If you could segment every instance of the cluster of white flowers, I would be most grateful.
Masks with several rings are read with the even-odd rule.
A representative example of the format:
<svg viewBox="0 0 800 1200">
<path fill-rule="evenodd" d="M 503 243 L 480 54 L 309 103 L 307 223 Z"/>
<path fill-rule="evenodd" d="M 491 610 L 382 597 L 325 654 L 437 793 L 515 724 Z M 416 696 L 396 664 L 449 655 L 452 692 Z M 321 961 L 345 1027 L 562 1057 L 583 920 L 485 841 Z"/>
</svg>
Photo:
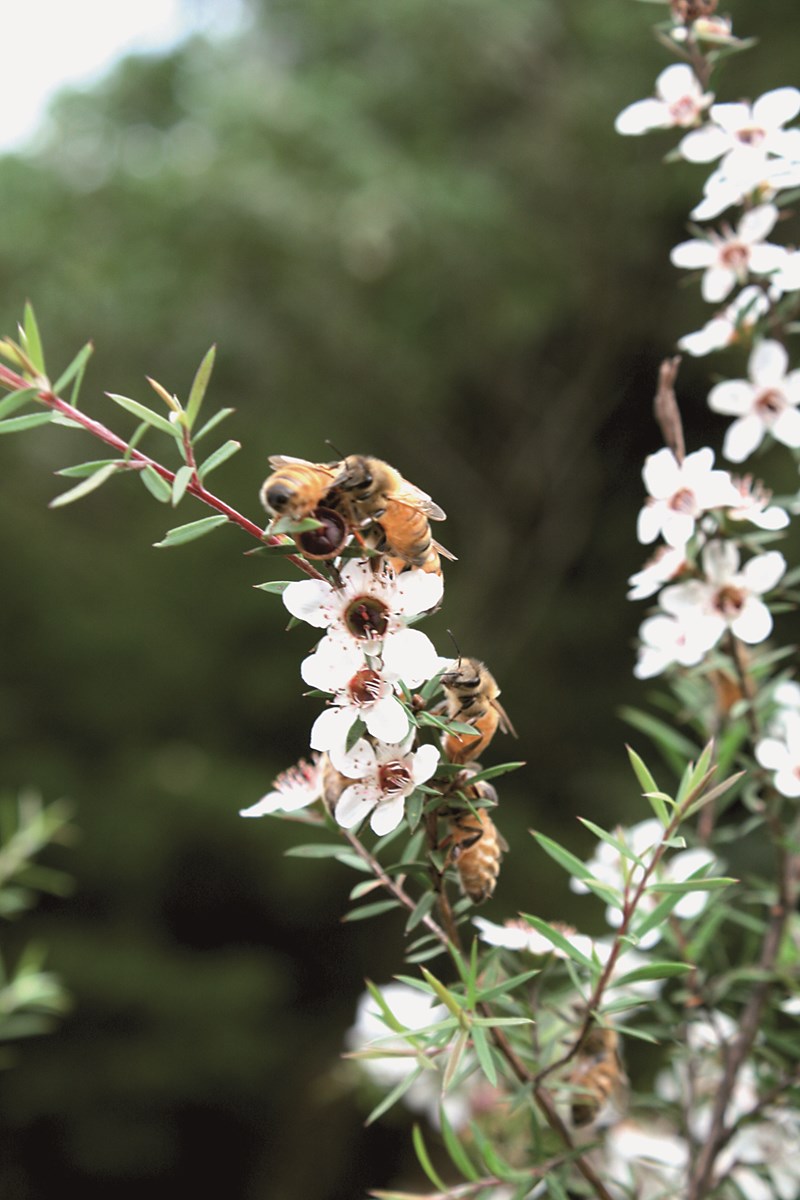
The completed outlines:
<svg viewBox="0 0 800 1200">
<path fill-rule="evenodd" d="M 325 754 L 329 763 L 347 782 L 335 806 L 335 819 L 344 828 L 354 827 L 369 815 L 372 830 L 381 836 L 396 828 L 403 818 L 406 798 L 436 772 L 441 751 L 431 743 L 412 750 L 415 731 L 400 697 L 401 683 L 413 689 L 440 671 L 442 663 L 429 637 L 408 625 L 411 620 L 439 605 L 443 591 L 442 576 L 415 568 L 396 575 L 387 562 L 375 569 L 371 561 L 350 560 L 340 569 L 338 586 L 318 578 L 290 583 L 283 592 L 283 602 L 292 616 L 326 632 L 315 649 L 301 664 L 301 676 L 307 684 L 331 695 L 331 701 L 312 725 L 310 747 Z M 278 777 L 272 791 L 241 814 L 251 818 L 278 811 L 296 811 L 322 796 L 324 761 L 318 757 L 314 765 L 303 764 Z M 350 743 L 352 729 L 360 721 L 363 734 Z"/>
<path fill-rule="evenodd" d="M 678 346 L 696 356 L 752 340 L 747 379 L 725 379 L 710 388 L 709 409 L 732 419 L 724 437 L 723 454 L 731 463 L 743 463 L 768 437 L 793 449 L 800 448 L 800 370 L 791 370 L 785 345 L 761 333 L 786 293 L 800 290 L 800 252 L 766 240 L 778 223 L 782 192 L 800 185 L 800 128 L 786 128 L 800 114 L 800 90 L 791 86 L 773 89 L 752 103 L 719 103 L 687 62 L 667 67 L 656 80 L 655 98 L 634 102 L 619 114 L 615 127 L 622 134 L 641 134 L 655 129 L 676 128 L 682 132 L 676 154 L 692 163 L 716 164 L 704 187 L 704 198 L 690 213 L 694 221 L 712 220 L 733 206 L 742 206 L 741 218 L 679 244 L 670 255 L 675 266 L 701 271 L 701 293 L 706 302 L 723 306 L 702 329 L 679 339 Z M 713 451 L 707 447 L 678 459 L 670 448 L 648 456 L 643 473 L 648 498 L 638 518 L 638 538 L 645 545 L 663 539 L 653 558 L 629 579 L 631 599 L 647 599 L 659 593 L 657 609 L 641 624 L 636 677 L 650 678 L 673 666 L 689 667 L 699 664 L 728 630 L 750 646 L 763 641 L 772 631 L 772 618 L 762 597 L 776 586 L 786 570 L 785 559 L 778 551 L 756 554 L 742 563 L 742 544 L 732 536 L 731 522 L 742 522 L 773 534 L 789 525 L 789 514 L 770 502 L 770 493 L 749 475 L 738 479 L 715 467 Z M 677 18 L 671 36 L 678 46 L 690 36 L 696 45 L 733 47 L 737 44 L 728 18 L 696 19 L 690 29 Z"/>
<path fill-rule="evenodd" d="M 686 1031 L 685 1055 L 675 1055 L 671 1067 L 656 1077 L 655 1093 L 664 1104 L 686 1115 L 688 1130 L 673 1124 L 666 1116 L 650 1120 L 627 1119 L 610 1128 L 602 1151 L 613 1193 L 618 1195 L 614 1183 L 625 1189 L 618 1194 L 648 1200 L 682 1194 L 691 1157 L 689 1136 L 695 1147 L 703 1144 L 709 1134 L 713 1105 L 722 1081 L 724 1052 L 737 1033 L 736 1023 L 724 1013 L 715 1011 L 690 1022 Z M 753 1200 L 795 1200 L 800 1192 L 800 1160 L 796 1152 L 800 1141 L 800 1114 L 790 1109 L 761 1105 L 757 1075 L 748 1064 L 740 1072 L 731 1095 L 726 1118 L 739 1127 L 716 1160 L 715 1174 L 720 1186 L 716 1194 Z"/>
<path fill-rule="evenodd" d="M 643 679 L 657 675 L 672 665 L 689 666 L 698 664 L 728 630 L 748 644 L 757 644 L 770 635 L 773 619 L 761 596 L 774 588 L 786 570 L 785 558 L 777 550 L 755 555 L 742 565 L 737 542 L 719 536 L 723 520 L 745 521 L 763 530 L 776 531 L 786 526 L 790 519 L 784 510 L 769 504 L 769 494 L 750 478 L 735 479 L 726 471 L 714 468 L 714 451 L 706 447 L 679 460 L 667 447 L 647 457 L 642 476 L 649 495 L 638 517 L 639 542 L 650 544 L 660 535 L 665 542 L 646 566 L 630 578 L 630 599 L 646 599 L 660 591 L 658 611 L 644 620 L 640 628 L 640 651 L 634 674 Z"/>
</svg>

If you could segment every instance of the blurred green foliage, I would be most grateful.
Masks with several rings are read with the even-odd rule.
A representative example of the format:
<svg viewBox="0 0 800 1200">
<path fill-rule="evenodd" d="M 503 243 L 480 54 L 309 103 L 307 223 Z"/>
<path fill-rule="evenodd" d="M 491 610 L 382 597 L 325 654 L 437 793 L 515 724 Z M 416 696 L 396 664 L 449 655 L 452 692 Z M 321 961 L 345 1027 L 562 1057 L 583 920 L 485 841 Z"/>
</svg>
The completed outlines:
<svg viewBox="0 0 800 1200">
<path fill-rule="evenodd" d="M 150 400 L 145 373 L 185 397 L 198 361 L 212 341 L 219 347 L 209 404 L 237 408 L 226 429 L 244 448 L 213 477 L 213 489 L 255 520 L 269 453 L 328 458 L 325 442 L 388 458 L 449 512 L 441 538 L 460 558 L 448 571 L 444 608 L 425 627 L 445 652 L 447 627 L 496 674 L 521 741 L 496 757 L 525 757 L 529 766 L 503 782 L 499 823 L 511 846 L 490 915 L 499 920 L 521 908 L 599 929 L 600 911 L 574 897 L 526 832 L 533 824 L 589 851 L 577 814 L 610 822 L 643 815 L 631 787 L 617 707 L 647 699 L 630 674 L 639 612 L 624 600 L 625 580 L 643 559 L 634 537 L 642 456 L 659 445 L 650 414 L 657 362 L 706 317 L 696 291 L 679 288 L 668 258 L 703 179 L 695 167 L 658 165 L 669 141 L 617 138 L 612 118 L 629 101 L 647 94 L 667 57 L 648 32 L 657 8 L 570 0 L 393 0 L 252 0 L 246 30 L 223 43 L 196 38 L 166 58 L 128 59 L 91 92 L 62 95 L 36 150 L 0 161 L 2 330 L 12 333 L 26 297 L 34 301 L 54 374 L 89 336 L 96 342 L 83 404 L 114 428 L 131 430 L 103 390 Z M 303 699 L 297 664 L 314 640 L 308 630 L 286 634 L 278 600 L 251 588 L 274 572 L 232 528 L 175 551 L 150 549 L 174 520 L 128 477 L 62 511 L 45 507 L 63 486 L 51 472 L 96 453 L 86 436 L 52 427 L 0 443 L 1 620 L 7 632 L 0 687 L 4 780 L 72 797 L 83 839 L 68 855 L 77 893 L 29 920 L 76 1001 L 60 1033 L 27 1046 L 22 1065 L 0 1080 L 0 1195 L 44 1200 L 69 1187 L 86 1199 L 172 1196 L 177 1186 L 247 1200 L 352 1200 L 372 1186 L 414 1178 L 391 1128 L 364 1131 L 338 1055 L 365 973 L 381 982 L 400 966 L 399 927 L 339 926 L 350 881 L 339 867 L 283 859 L 292 827 L 237 818 L 304 749 L 318 702 Z M 727 62 L 722 77 L 727 99 L 793 81 L 792 0 L 730 5 L 738 32 L 758 34 L 766 49 Z M 685 363 L 681 384 L 689 444 L 719 443 L 721 424 L 704 410 L 705 364 Z"/>
</svg>

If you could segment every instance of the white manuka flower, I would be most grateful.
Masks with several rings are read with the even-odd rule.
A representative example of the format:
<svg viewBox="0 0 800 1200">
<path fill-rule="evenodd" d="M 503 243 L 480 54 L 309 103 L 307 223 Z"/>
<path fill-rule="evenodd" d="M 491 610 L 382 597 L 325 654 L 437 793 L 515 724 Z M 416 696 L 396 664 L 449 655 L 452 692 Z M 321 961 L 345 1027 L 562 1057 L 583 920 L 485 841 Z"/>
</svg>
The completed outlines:
<svg viewBox="0 0 800 1200">
<path fill-rule="evenodd" d="M 787 527 L 791 521 L 788 512 L 776 505 L 769 505 L 772 493 L 759 481 L 754 481 L 752 476 L 748 475 L 740 478 L 733 476 L 733 483 L 740 495 L 738 506 L 728 509 L 726 516 L 735 521 L 746 520 L 765 531 L 777 531 Z"/>
<path fill-rule="evenodd" d="M 317 755 L 312 763 L 302 760 L 296 765 L 279 774 L 273 784 L 273 789 L 255 804 L 244 810 L 240 810 L 240 815 L 246 817 L 257 817 L 276 812 L 294 812 L 306 807 L 322 796 L 322 770 Z"/>
<path fill-rule="evenodd" d="M 647 544 L 652 542 L 661 534 L 669 545 L 675 548 L 685 546 L 694 533 L 696 519 L 707 511 L 737 503 L 738 496 L 727 471 L 713 468 L 714 455 L 710 448 L 706 447 L 687 455 L 680 464 L 673 452 L 667 447 L 647 457 L 643 471 L 643 479 L 650 497 L 640 511 L 637 524 L 637 535 L 640 542 Z"/>
<path fill-rule="evenodd" d="M 686 621 L 665 613 L 658 613 L 645 619 L 639 629 L 640 644 L 637 661 L 633 672 L 636 678 L 644 680 L 658 675 L 674 664 L 686 667 L 696 665 L 701 661 L 707 650 L 706 639 L 703 635 L 703 628 L 690 621 Z"/>
<path fill-rule="evenodd" d="M 627 1119 L 614 1125 L 607 1132 L 602 1151 L 604 1166 L 603 1179 L 614 1184 L 613 1195 L 618 1196 L 617 1187 L 623 1187 L 625 1196 L 636 1196 L 638 1200 L 661 1200 L 682 1195 L 686 1184 L 686 1173 L 690 1160 L 689 1146 L 685 1139 L 670 1127 L 643 1123 L 637 1120 Z"/>
<path fill-rule="evenodd" d="M 772 200 L 779 191 L 800 186 L 800 163 L 785 159 L 770 159 L 757 155 L 732 158 L 722 167 L 713 172 L 704 185 L 704 198 L 690 211 L 692 220 L 703 221 L 714 219 L 731 206 L 741 204 L 748 199 L 761 203 Z"/>
<path fill-rule="evenodd" d="M 615 122 L 615 130 L 622 135 L 638 135 L 656 129 L 676 126 L 687 127 L 695 124 L 702 111 L 712 102 L 712 93 L 704 93 L 698 79 L 687 64 L 673 64 L 660 73 L 655 84 L 656 98 L 649 98 L 632 103 L 619 113 Z"/>
<path fill-rule="evenodd" d="M 748 338 L 760 318 L 770 310 L 770 300 L 761 288 L 751 285 L 742 290 L 725 309 L 714 317 L 699 330 L 683 336 L 677 342 L 678 348 L 696 357 L 729 347 L 738 341 Z"/>
<path fill-rule="evenodd" d="M 687 269 L 702 269 L 701 295 L 708 303 L 718 303 L 724 300 L 738 283 L 743 283 L 750 272 L 761 274 L 777 271 L 784 263 L 788 253 L 784 247 L 764 241 L 778 219 L 778 210 L 773 204 L 764 204 L 745 212 L 735 231 L 727 227 L 722 235 L 711 230 L 707 238 L 692 239 L 673 247 L 670 258 L 675 266 Z"/>
<path fill-rule="evenodd" d="M 366 658 L 357 643 L 340 641 L 325 637 L 316 652 L 304 660 L 301 666 L 301 674 L 305 682 L 316 688 L 334 693 L 333 705 L 321 713 L 312 727 L 310 743 L 312 749 L 323 751 L 345 746 L 348 733 L 355 721 L 360 718 L 371 736 L 387 743 L 401 742 L 409 733 L 409 722 L 406 712 L 380 668 L 380 659 Z"/>
<path fill-rule="evenodd" d="M 381 657 L 386 673 L 394 679 L 402 678 L 413 687 L 437 673 L 439 660 L 432 642 L 420 631 L 407 628 L 407 620 L 432 609 L 440 602 L 443 591 L 442 577 L 415 568 L 396 576 L 388 565 L 376 572 L 369 562 L 351 560 L 340 571 L 342 587 L 335 587 L 323 580 L 309 579 L 291 583 L 283 592 L 283 602 L 292 615 L 318 628 L 327 629 L 330 636 L 346 642 L 355 640 L 366 654 Z"/>
<path fill-rule="evenodd" d="M 787 373 L 788 355 L 781 342 L 769 339 L 758 342 L 751 353 L 748 366 L 750 380 L 727 380 L 714 386 L 708 396 L 708 404 L 713 411 L 736 418 L 727 430 L 722 452 L 732 462 L 742 462 L 759 446 L 766 432 L 783 444 L 792 448 L 800 447 L 800 369 Z"/>
<path fill-rule="evenodd" d="M 398 826 L 403 818 L 406 797 L 433 776 L 437 768 L 440 754 L 439 749 L 431 744 L 424 745 L 416 752 L 410 751 L 411 737 L 398 744 L 371 743 L 361 737 L 348 753 L 336 747 L 330 751 L 330 762 L 341 774 L 354 782 L 343 791 L 336 805 L 335 816 L 338 823 L 345 828 L 355 827 L 371 812 L 370 825 L 373 831 L 380 836 L 390 832 Z"/>
<path fill-rule="evenodd" d="M 648 598 L 656 593 L 663 584 L 674 580 L 688 567 L 684 546 L 674 547 L 667 545 L 658 547 L 654 555 L 647 561 L 642 569 L 628 578 L 630 589 L 627 594 L 627 599 L 636 600 Z"/>
<path fill-rule="evenodd" d="M 679 145 L 679 153 L 690 162 L 710 162 L 724 155 L 727 162 L 740 156 L 765 156 L 793 157 L 795 148 L 794 131 L 787 131 L 782 127 L 800 113 L 800 91 L 793 87 L 781 87 L 765 93 L 751 106 L 743 102 L 714 104 L 710 110 L 710 123 L 687 134 Z"/>
<path fill-rule="evenodd" d="M 745 643 L 755 644 L 767 639 L 772 629 L 772 617 L 761 596 L 775 587 L 786 570 L 786 561 L 780 552 L 772 551 L 752 557 L 740 571 L 740 552 L 734 543 L 715 540 L 707 544 L 702 553 L 702 562 L 705 578 L 681 583 L 665 588 L 660 597 L 661 606 L 667 612 L 693 628 L 698 643 L 708 650 L 717 643 L 727 629 Z"/>
<path fill-rule="evenodd" d="M 634 935 L 637 922 L 649 915 L 661 898 L 657 893 L 658 883 L 685 882 L 693 877 L 704 878 L 714 863 L 714 857 L 707 849 L 684 850 L 661 860 L 638 904 L 633 929 Z M 585 864 L 595 879 L 612 888 L 622 896 L 626 889 L 631 890 L 639 884 L 644 874 L 642 867 L 623 857 L 617 849 L 607 842 L 600 842 L 593 856 Z M 664 836 L 664 828 L 656 818 L 650 818 L 626 830 L 618 830 L 618 836 L 638 859 L 650 859 Z M 709 899 L 707 890 L 686 891 L 673 909 L 674 915 L 681 919 L 692 919 L 703 911 Z M 661 928 L 657 926 L 643 936 L 639 943 L 641 949 L 647 949 L 658 943 L 661 937 Z M 622 912 L 618 906 L 609 903 L 606 909 L 606 919 L 614 929 L 622 924 Z M 591 890 L 579 879 L 574 876 L 570 878 L 570 888 L 581 895 Z"/>
<path fill-rule="evenodd" d="M 783 735 L 763 738 L 757 744 L 755 750 L 756 757 L 761 766 L 774 773 L 773 778 L 774 787 L 783 795 L 792 798 L 800 796 L 800 712 L 786 707 L 780 714 L 780 725 Z"/>
</svg>

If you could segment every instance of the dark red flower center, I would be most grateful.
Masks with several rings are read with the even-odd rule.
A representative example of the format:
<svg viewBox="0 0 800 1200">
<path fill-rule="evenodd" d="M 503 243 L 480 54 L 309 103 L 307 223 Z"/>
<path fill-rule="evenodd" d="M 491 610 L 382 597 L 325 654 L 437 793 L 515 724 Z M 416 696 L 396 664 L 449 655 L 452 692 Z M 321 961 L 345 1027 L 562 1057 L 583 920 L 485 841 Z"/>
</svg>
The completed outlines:
<svg viewBox="0 0 800 1200">
<path fill-rule="evenodd" d="M 697 507 L 695 495 L 691 489 L 687 488 L 682 488 L 672 496 L 669 502 L 669 507 L 673 510 L 682 513 L 691 514 L 695 513 Z"/>
<path fill-rule="evenodd" d="M 348 684 L 348 691 L 354 703 L 361 706 L 379 700 L 382 690 L 382 679 L 379 673 L 369 668 L 363 668 L 352 677 Z"/>
<path fill-rule="evenodd" d="M 785 407 L 785 399 L 782 393 L 777 389 L 771 387 L 760 392 L 756 399 L 755 406 L 760 416 L 766 420 L 774 419 Z"/>
<path fill-rule="evenodd" d="M 378 772 L 378 779 L 381 790 L 388 795 L 397 795 L 406 792 L 412 782 L 412 775 L 402 760 L 387 760 L 379 765 Z"/>
<path fill-rule="evenodd" d="M 746 595 L 740 588 L 727 584 L 718 589 L 714 597 L 714 607 L 726 619 L 735 619 L 741 611 L 745 603 Z"/>
<path fill-rule="evenodd" d="M 367 640 L 371 640 L 383 637 L 388 627 L 389 610 L 385 603 L 373 596 L 363 595 L 353 599 L 345 611 L 344 620 L 347 629 L 355 638 Z"/>
</svg>

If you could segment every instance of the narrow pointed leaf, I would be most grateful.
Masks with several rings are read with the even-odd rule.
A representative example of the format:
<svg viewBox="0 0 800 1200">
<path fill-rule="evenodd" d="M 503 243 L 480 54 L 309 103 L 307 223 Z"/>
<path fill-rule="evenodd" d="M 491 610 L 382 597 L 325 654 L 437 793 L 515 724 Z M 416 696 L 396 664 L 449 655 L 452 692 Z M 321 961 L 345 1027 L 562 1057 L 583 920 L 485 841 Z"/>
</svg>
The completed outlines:
<svg viewBox="0 0 800 1200">
<path fill-rule="evenodd" d="M 600 840 L 613 847 L 624 858 L 643 868 L 645 865 L 640 858 L 628 847 L 624 841 L 589 820 L 578 816 L 578 820 Z"/>
<path fill-rule="evenodd" d="M 639 967 L 620 977 L 614 977 L 614 989 L 620 989 L 631 983 L 677 977 L 690 971 L 692 968 L 689 963 L 661 961 L 663 962 L 652 962 L 645 966 Z"/>
<path fill-rule="evenodd" d="M 193 441 L 195 444 L 208 433 L 212 430 L 223 420 L 233 413 L 235 409 L 231 407 L 222 408 L 210 418 L 193 437 Z"/>
<path fill-rule="evenodd" d="M 360 906 L 349 911 L 342 917 L 342 922 L 351 922 L 368 919 L 392 910 L 399 907 L 399 902 L 395 899 L 388 899 Z"/>
<path fill-rule="evenodd" d="M 22 331 L 25 352 L 40 374 L 45 375 L 46 371 L 41 338 L 38 325 L 32 305 L 27 301 L 24 310 L 23 327 Z"/>
<path fill-rule="evenodd" d="M 740 883 L 738 879 L 731 877 L 714 877 L 706 878 L 689 879 L 684 881 L 659 882 L 648 885 L 646 889 L 649 892 L 668 894 L 681 895 L 697 891 L 716 891 Z"/>
<path fill-rule="evenodd" d="M 439 981 L 433 974 L 426 969 L 422 968 L 423 977 L 452 1015 L 461 1021 L 464 1016 L 464 1011 L 461 1005 L 444 984 Z"/>
<path fill-rule="evenodd" d="M 491 1049 L 485 1029 L 478 1025 L 473 1025 L 471 1031 L 473 1045 L 479 1062 L 485 1076 L 493 1086 L 497 1086 L 497 1073 Z"/>
<path fill-rule="evenodd" d="M 447 1186 L 435 1170 L 428 1154 L 420 1127 L 415 1123 L 413 1127 L 412 1138 L 415 1151 L 419 1162 L 423 1170 L 433 1185 L 442 1192 L 447 1192 Z"/>
<path fill-rule="evenodd" d="M 212 345 L 204 356 L 196 372 L 190 391 L 186 407 L 186 416 L 189 429 L 192 429 L 196 420 L 209 383 L 215 360 L 216 346 Z"/>
<path fill-rule="evenodd" d="M 82 376 L 84 372 L 89 359 L 93 353 L 94 349 L 93 343 L 88 342 L 79 352 L 53 385 L 53 390 L 57 395 L 61 392 L 75 379 Z"/>
<path fill-rule="evenodd" d="M 0 434 L 22 432 L 26 430 L 55 420 L 55 414 L 49 412 L 36 412 L 0 421 Z"/>
<path fill-rule="evenodd" d="M 208 457 L 198 468 L 198 473 L 201 479 L 205 478 L 209 473 L 221 465 L 241 449 L 241 443 L 234 440 L 228 440 Z"/>
<path fill-rule="evenodd" d="M 97 470 L 91 475 L 83 479 L 77 485 L 62 493 L 49 502 L 49 508 L 55 508 L 67 505 L 97 489 L 113 475 L 118 469 L 116 463 L 109 463 Z"/>
<path fill-rule="evenodd" d="M 222 515 L 216 515 L 170 529 L 162 540 L 153 544 L 159 548 L 165 548 L 183 544 L 200 538 L 211 532 L 215 528 L 228 523 L 228 518 Z"/>
<path fill-rule="evenodd" d="M 281 595 L 289 585 L 290 581 L 272 581 L 253 586 L 258 590 L 262 590 L 268 593 Z"/>
<path fill-rule="evenodd" d="M 592 872 L 580 859 L 549 837 L 532 830 L 532 834 L 547 854 L 572 876 L 588 882 L 593 880 Z"/>
<path fill-rule="evenodd" d="M 24 388 L 12 392 L 5 396 L 0 402 L 0 419 L 7 418 L 24 406 L 28 402 L 37 398 L 39 394 L 39 389 L 35 388 Z"/>
<path fill-rule="evenodd" d="M 380 1102 L 370 1113 L 365 1122 L 368 1127 L 397 1103 L 416 1081 L 421 1073 L 421 1068 L 418 1067 L 408 1073 Z"/>
<path fill-rule="evenodd" d="M 167 419 L 139 402 L 128 397 L 113 393 L 107 392 L 107 396 L 118 405 L 135 416 L 140 420 L 178 440 L 182 439 L 180 426 L 172 423 Z"/>
<path fill-rule="evenodd" d="M 472 1162 L 454 1130 L 443 1105 L 439 1109 L 440 1123 L 440 1129 L 446 1149 L 454 1165 L 460 1172 L 464 1178 L 470 1181 L 475 1181 L 479 1179 L 479 1173 Z"/>
<path fill-rule="evenodd" d="M 651 773 L 642 759 L 630 746 L 625 746 L 632 766 L 638 780 L 644 792 L 654 792 L 658 791 L 658 787 Z"/>
<path fill-rule="evenodd" d="M 148 464 L 139 472 L 143 484 L 152 495 L 161 503 L 169 503 L 172 496 L 172 488 L 170 483 L 159 474 L 153 467 Z"/>
<path fill-rule="evenodd" d="M 171 501 L 173 508 L 179 504 L 185 493 L 188 486 L 191 482 L 194 474 L 193 468 L 189 465 L 185 464 L 176 471 L 172 486 L 171 493 Z"/>
<path fill-rule="evenodd" d="M 524 914 L 525 920 L 573 961 L 585 968 L 594 971 L 595 965 L 589 957 L 579 950 L 558 930 L 553 928 L 545 921 L 530 914 Z"/>
<path fill-rule="evenodd" d="M 125 462 L 121 459 L 102 459 L 100 460 L 93 460 L 63 468 L 55 472 L 56 475 L 67 478 L 81 478 L 92 475 L 101 468 L 111 464 L 117 464 L 120 469 L 125 467 Z"/>
</svg>

